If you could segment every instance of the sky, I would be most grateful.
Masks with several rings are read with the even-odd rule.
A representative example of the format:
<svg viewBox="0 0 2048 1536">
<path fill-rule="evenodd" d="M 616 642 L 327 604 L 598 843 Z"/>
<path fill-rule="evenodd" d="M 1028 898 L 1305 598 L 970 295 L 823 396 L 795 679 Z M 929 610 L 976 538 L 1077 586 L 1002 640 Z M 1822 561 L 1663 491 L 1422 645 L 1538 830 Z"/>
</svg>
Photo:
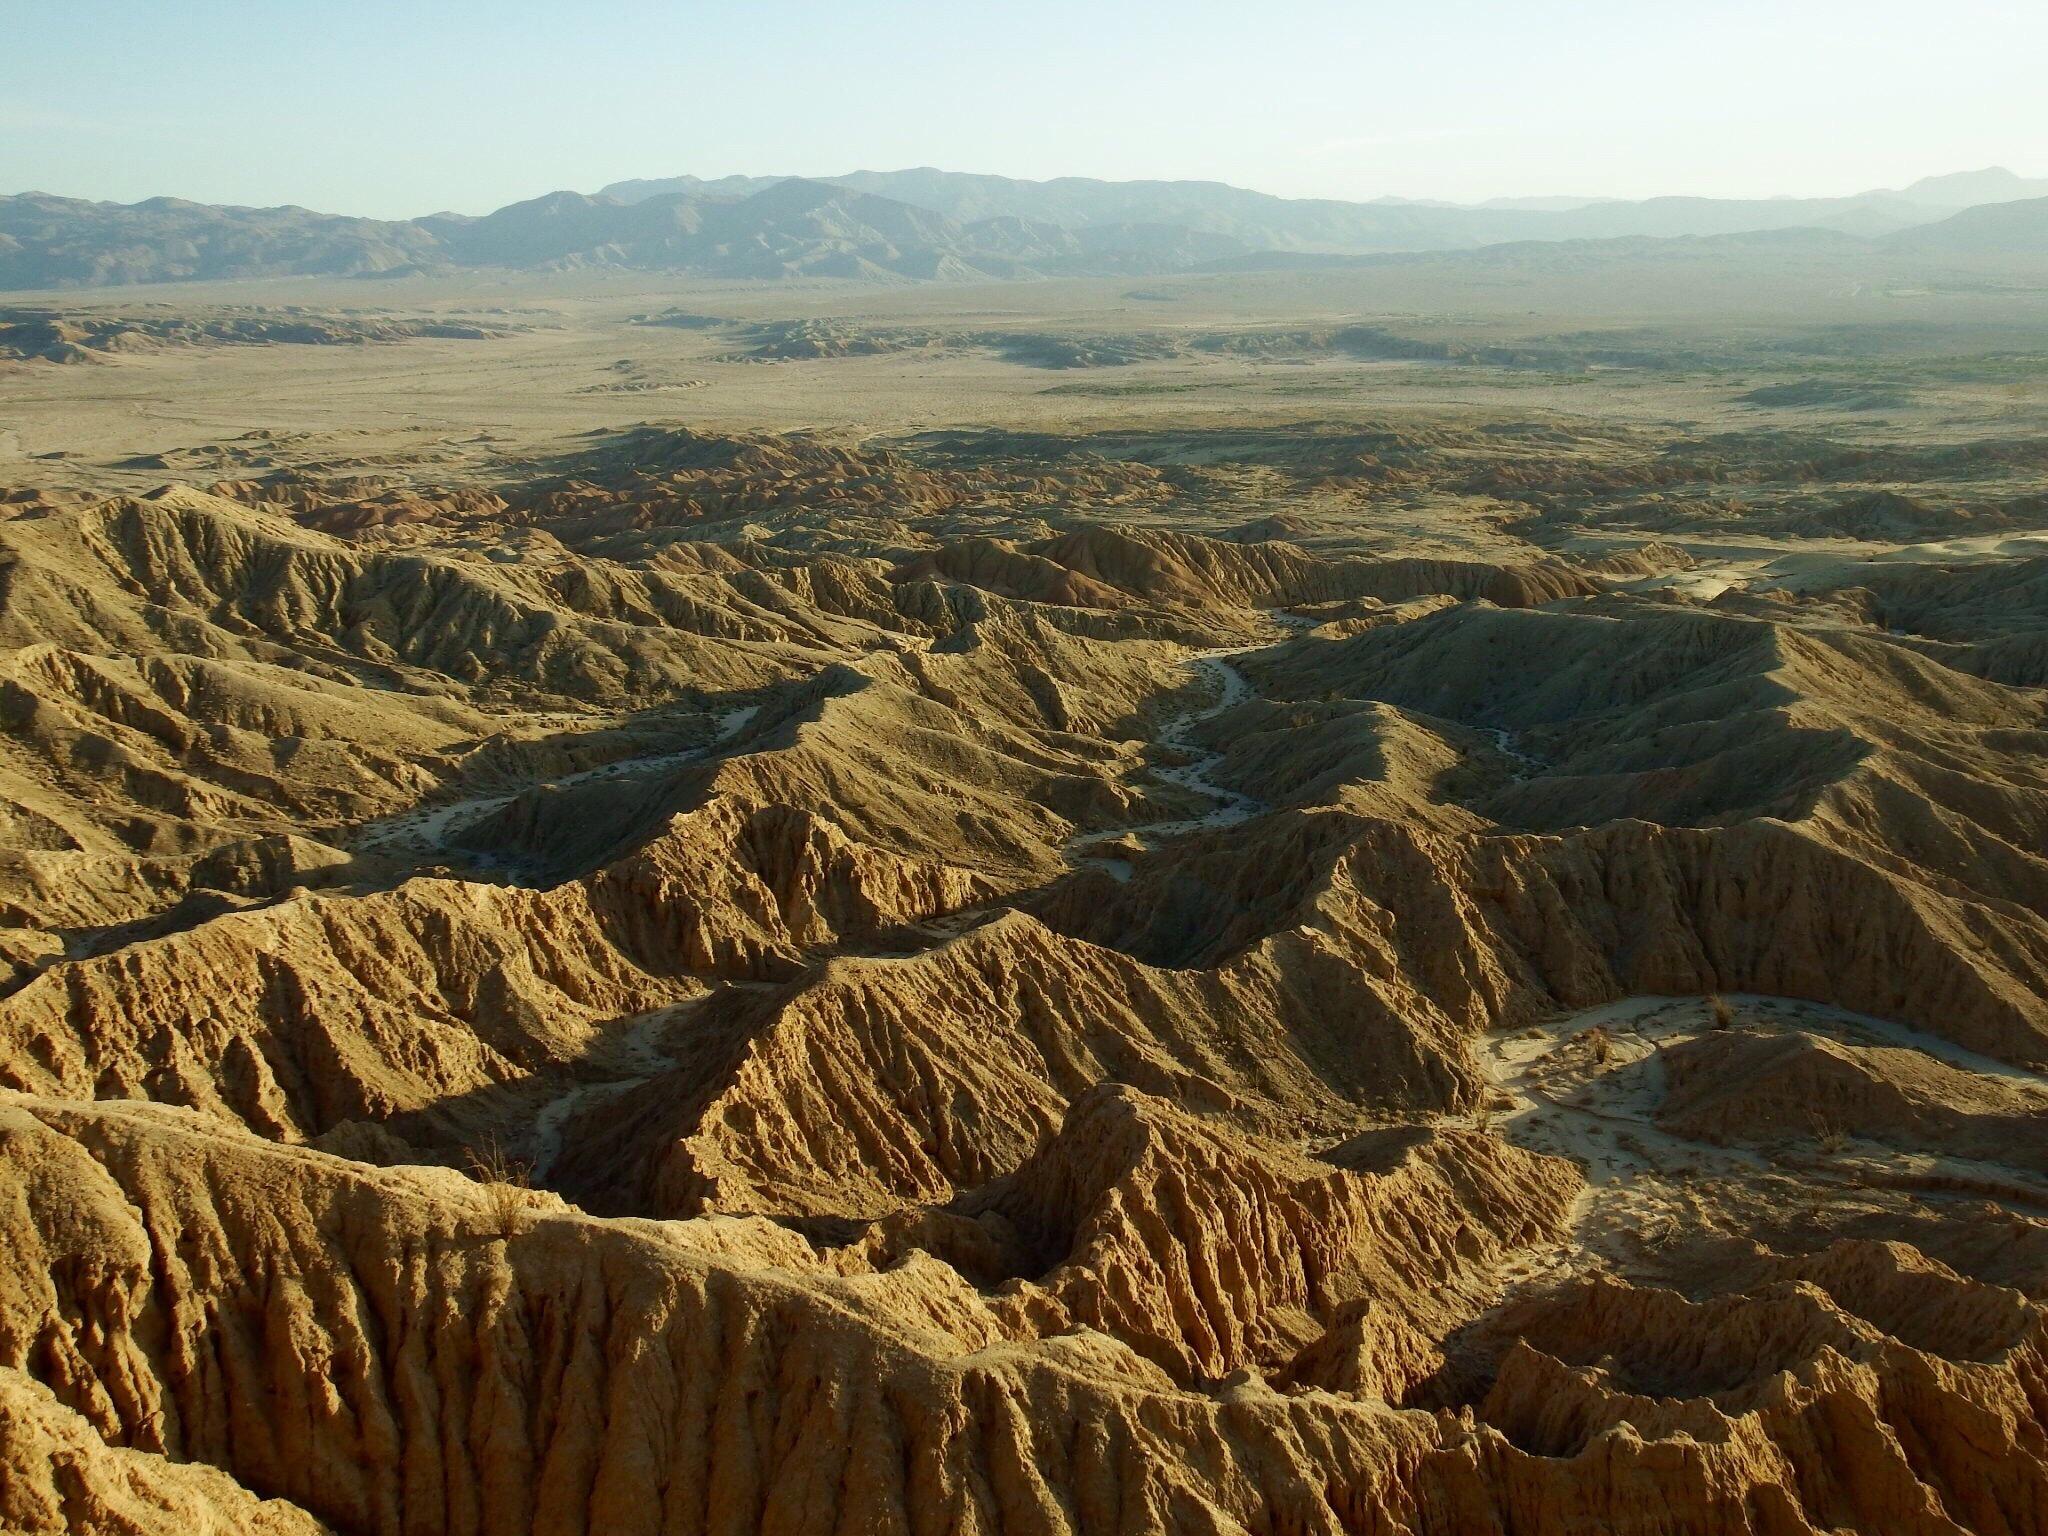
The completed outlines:
<svg viewBox="0 0 2048 1536">
<path fill-rule="evenodd" d="M 124 202 L 156 195 L 398 218 L 444 209 L 476 213 L 551 190 L 678 174 L 822 174 L 923 165 L 1024 177 L 1203 178 L 1292 196 L 1482 198 L 1506 195 L 1834 195 L 1992 164 L 2048 176 L 2047 2 L 1875 0 L 1349 0 L 951 0 L 753 0 L 731 3 L 318 0 L 0 0 L 0 187 Z"/>
</svg>

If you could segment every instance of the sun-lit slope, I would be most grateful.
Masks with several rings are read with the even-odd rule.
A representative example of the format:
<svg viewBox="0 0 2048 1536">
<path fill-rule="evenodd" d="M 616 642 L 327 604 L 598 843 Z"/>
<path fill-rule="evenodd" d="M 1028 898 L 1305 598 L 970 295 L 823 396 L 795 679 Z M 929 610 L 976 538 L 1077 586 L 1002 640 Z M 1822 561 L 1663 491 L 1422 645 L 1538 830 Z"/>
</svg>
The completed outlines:
<svg viewBox="0 0 2048 1536">
<path fill-rule="evenodd" d="M 1591 578 L 1556 561 L 1534 560 L 1507 565 L 1425 559 L 1326 559 L 1279 542 L 1236 542 L 1153 528 L 1094 526 L 1022 546 L 996 540 L 963 540 L 917 559 L 899 574 L 937 574 L 1006 595 L 1080 606 L 1115 607 L 1138 601 L 1173 606 L 1266 608 L 1368 597 L 1392 601 L 1431 592 L 1521 606 L 1596 590 Z"/>
<path fill-rule="evenodd" d="M 1816 1129 L 1914 1151 L 1953 1156 L 1987 1164 L 2003 1162 L 2048 1176 L 2048 1148 L 2037 1143 L 2036 1124 L 2048 1110 L 2048 1086 L 2020 1078 L 1987 1076 L 1902 1046 L 1849 1044 L 1806 1032 L 1771 1033 L 1727 1031 L 1668 1050 L 1663 1063 L 1669 1087 L 1658 1118 L 1677 1132 L 1696 1140 L 1734 1144 L 1778 1141 L 1810 1135 Z"/>
<path fill-rule="evenodd" d="M 284 1500 L 258 1499 L 217 1468 L 202 1462 L 176 1462 L 158 1453 L 111 1445 L 94 1424 L 31 1375 L 0 1367 L 0 1496 L 0 1518 L 10 1530 L 38 1535 L 83 1530 L 191 1532 L 201 1536 L 325 1536 L 332 1528 Z"/>
<path fill-rule="evenodd" d="M 445 554 L 358 549 L 276 514 L 178 487 L 151 498 L 120 498 L 70 517 L 6 527 L 14 568 L 0 635 L 93 645 L 110 643 L 276 662 L 283 647 L 322 673 L 385 686 L 447 692 L 452 684 L 572 700 L 634 702 L 689 686 L 742 688 L 776 675 L 774 643 L 797 640 L 764 622 L 749 633 L 743 616 L 717 616 L 656 577 L 597 579 L 589 572 L 503 564 Z"/>
<path fill-rule="evenodd" d="M 6 1082 L 44 1092 L 157 1099 L 206 1109 L 292 1140 L 321 1133 L 344 1120 L 420 1116 L 429 1141 L 489 1112 L 462 1113 L 459 1097 L 569 1067 L 615 1021 L 697 997 L 711 976 L 788 973 L 807 950 L 973 900 L 987 888 L 974 874 L 857 847 L 831 826 L 792 808 L 753 811 L 716 801 L 671 823 L 657 839 L 585 881 L 542 890 L 420 878 L 368 896 L 304 894 L 85 960 L 50 966 L 0 1003 Z M 436 1122 L 437 1106 L 455 1110 L 452 1123 Z"/>
<path fill-rule="evenodd" d="M 534 1198 L 501 1217 L 459 1176 L 376 1171 L 129 1109 L 8 1104 L 3 1152 L 22 1201 L 8 1210 L 10 1245 L 39 1259 L 4 1292 L 5 1333 L 64 1363 L 59 1391 L 104 1435 L 135 1440 L 139 1450 L 213 1463 L 251 1487 L 306 1505 L 348 1530 L 564 1529 L 597 1519 L 609 1530 L 704 1529 L 729 1518 L 772 1529 L 848 1498 L 902 1525 L 951 1518 L 991 1527 L 1011 1518 L 1126 1508 L 1147 1528 L 1204 1512 L 1237 1524 L 1278 1496 L 1298 1517 L 1324 1529 L 1377 1494 L 1378 1470 L 1433 1438 L 1428 1417 L 1397 1418 L 1381 1407 L 1264 1401 L 1238 1409 L 1178 1390 L 1158 1371 L 1101 1334 L 1013 1343 L 977 1295 L 946 1267 L 923 1260 L 884 1274 L 840 1274 L 791 1235 L 757 1224 L 597 1224 Z M 1332 1490 L 1306 1466 L 1341 1446 L 1357 1486 Z M 185 1233 L 155 1275 L 156 1232 L 170 1222 Z M 302 1373 L 301 1349 L 333 1363 L 318 1385 Z M 1105 1427 L 1154 1419 L 1136 1443 Z M 262 1347 L 279 1327 L 299 1342 L 296 1351 Z"/>
<path fill-rule="evenodd" d="M 1473 1411 L 1440 1416 L 1341 1391 L 1282 1395 L 1252 1377 L 1192 1391 L 1114 1337 L 1091 1329 L 1038 1338 L 942 1263 L 917 1255 L 880 1272 L 760 1222 L 598 1223 L 531 1194 L 495 1204 L 455 1174 L 368 1169 L 159 1110 L 15 1098 L 1 1108 L 0 1150 L 19 1198 L 5 1210 L 10 1250 L 26 1258 L 0 1295 L 11 1359 L 33 1345 L 51 1394 L 104 1439 L 127 1443 L 129 1487 L 194 1483 L 172 1463 L 198 1461 L 350 1529 L 612 1529 L 714 1529 L 711 1516 L 800 1529 L 803 1509 L 858 1507 L 895 1525 L 1111 1520 L 1120 1529 L 1246 1528 L 1279 1514 L 1301 1530 L 1666 1529 L 1675 1497 L 1701 1532 L 1753 1532 L 1756 1509 L 1788 1533 L 1876 1522 L 1888 1529 L 2025 1529 L 2037 1493 L 2039 1306 L 1894 1247 L 1851 1243 L 1757 1276 L 1753 1290 L 1700 1303 L 1616 1280 L 1580 1282 L 1501 1314 L 1491 1383 Z M 1329 1195 L 1305 1202 L 1286 1159 L 1252 1176 L 1248 1149 L 1215 1144 L 1244 1177 L 1234 1197 L 1275 1223 L 1268 1261 L 1320 1254 L 1300 1275 L 1336 1297 L 1358 1357 L 1397 1378 L 1428 1360 L 1400 1354 L 1403 1313 L 1457 1305 L 1450 1294 L 1412 1289 L 1439 1226 L 1418 1151 L 1379 1173 L 1316 1175 Z M 1044 1209 L 1099 1262 L 1201 1165 L 1199 1128 L 1186 1154 L 1143 1139 L 1150 1108 L 1126 1095 L 1102 1099 L 1032 1173 Z M 1185 1308 L 1137 1313 L 1144 1321 L 1241 1325 L 1259 1339 L 1287 1310 L 1275 1315 Z M 1129 1218 L 1086 1198 L 1092 1181 L 1120 1167 Z M 1216 1249 L 1148 1247 L 1166 1300 L 1177 1263 Z M 32 1466 L 38 1427 L 11 1421 L 0 1448 Z M 1048 1277 L 1055 1290 L 1084 1297 L 1086 1261 Z M 205 1497 L 246 1509 L 223 1479 Z"/>
<path fill-rule="evenodd" d="M 681 761 L 624 782 L 600 776 L 536 787 L 464 827 L 457 843 L 513 859 L 542 879 L 559 879 L 594 867 L 641 840 L 677 810 L 712 795 L 748 805 L 826 807 L 836 822 L 861 842 L 978 868 L 999 884 L 1038 884 L 1062 868 L 1057 851 L 1076 833 L 1147 819 L 1145 787 L 1132 781 L 1149 703 L 1182 679 L 1181 648 L 1140 638 L 1116 642 L 1071 634 L 1029 609 L 969 620 L 932 646 L 827 665 L 807 682 L 771 693 L 716 758 Z"/>
<path fill-rule="evenodd" d="M 592 1125 L 572 1125 L 562 1178 L 606 1205 L 862 1216 L 944 1199 L 1015 1168 L 1083 1092 L 1104 1081 L 1124 1081 L 1250 1128 L 1354 1127 L 1363 1108 L 1431 1108 L 1472 1102 L 1477 1080 L 1456 1054 L 1452 1025 L 1439 1014 L 1411 1023 L 1392 1008 L 1405 986 L 1377 986 L 1358 961 L 1309 935 L 1283 937 L 1214 971 L 1150 967 L 1117 951 L 1063 937 L 1016 912 L 912 957 L 843 956 L 779 990 L 733 995 L 693 1024 L 680 1043 L 687 1062 L 673 1080 L 655 1079 Z"/>
<path fill-rule="evenodd" d="M 566 709 L 595 721 L 660 700 L 703 698 L 814 674 L 849 640 L 816 614 L 779 618 L 727 586 L 693 597 L 677 581 L 620 573 L 577 585 L 570 572 L 524 571 L 469 559 L 358 550 L 270 513 L 182 490 L 1 526 L 0 634 L 16 646 L 0 665 L 8 842 L 30 881 L 45 885 L 53 862 L 103 895 L 37 908 L 63 920 L 106 923 L 144 916 L 184 889 L 191 871 L 179 863 L 236 840 L 305 832 L 336 842 L 347 827 L 409 806 L 459 774 L 472 749 L 492 739 L 544 737 Z M 772 587 L 785 609 L 803 605 Z M 856 640 L 877 632 L 855 621 Z"/>
</svg>

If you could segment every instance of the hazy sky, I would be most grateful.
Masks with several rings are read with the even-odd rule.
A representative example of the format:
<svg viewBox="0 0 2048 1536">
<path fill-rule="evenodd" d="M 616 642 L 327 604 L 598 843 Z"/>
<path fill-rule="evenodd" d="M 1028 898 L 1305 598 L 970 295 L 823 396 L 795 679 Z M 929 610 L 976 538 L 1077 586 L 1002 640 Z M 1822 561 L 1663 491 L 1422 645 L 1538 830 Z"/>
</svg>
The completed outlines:
<svg viewBox="0 0 2048 1536">
<path fill-rule="evenodd" d="M 1994 163 L 2048 175 L 2048 0 L 1773 0 L 1412 0 L 1404 5 L 1316 0 L 1000 0 L 699 3 L 325 0 L 0 0 L 0 187 L 129 201 L 156 194 L 390 216 L 487 209 L 562 186 L 589 190 L 622 177 L 890 169 L 922 164 L 1019 176 L 1206 177 L 1291 195 L 1484 197 L 1507 194 L 1833 194 Z"/>
</svg>

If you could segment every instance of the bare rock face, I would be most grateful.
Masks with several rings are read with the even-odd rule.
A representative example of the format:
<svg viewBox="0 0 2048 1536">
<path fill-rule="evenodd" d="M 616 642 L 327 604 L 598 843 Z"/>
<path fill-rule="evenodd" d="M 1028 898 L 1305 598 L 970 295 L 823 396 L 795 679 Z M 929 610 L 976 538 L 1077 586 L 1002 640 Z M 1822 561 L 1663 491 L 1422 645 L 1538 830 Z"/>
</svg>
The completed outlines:
<svg viewBox="0 0 2048 1536">
<path fill-rule="evenodd" d="M 199 1536 L 325 1536 L 332 1528 L 286 1501 L 258 1499 L 212 1465 L 176 1462 L 157 1454 L 110 1446 L 88 1421 L 59 1401 L 46 1386 L 16 1370 L 0 1370 L 0 1489 L 0 1520 L 10 1530 L 28 1533 L 189 1531 Z"/>
<path fill-rule="evenodd" d="M 1447 1135 L 1394 1149 L 1370 1132 L 1317 1158 L 1224 1135 L 1129 1089 L 1104 1087 L 1074 1102 L 1056 1136 L 1015 1174 L 981 1191 L 965 1208 L 1001 1217 L 1015 1233 L 1028 1279 L 997 1305 L 1043 1334 L 1084 1326 L 1123 1340 L 1182 1380 L 1220 1379 L 1247 1368 L 1397 1402 L 1434 1367 L 1434 1345 L 1489 1298 L 1505 1253 L 1555 1237 L 1579 1182 L 1569 1167 L 1528 1156 L 1487 1138 Z M 1385 1154 L 1391 1165 L 1354 1172 L 1347 1164 Z"/>
</svg>

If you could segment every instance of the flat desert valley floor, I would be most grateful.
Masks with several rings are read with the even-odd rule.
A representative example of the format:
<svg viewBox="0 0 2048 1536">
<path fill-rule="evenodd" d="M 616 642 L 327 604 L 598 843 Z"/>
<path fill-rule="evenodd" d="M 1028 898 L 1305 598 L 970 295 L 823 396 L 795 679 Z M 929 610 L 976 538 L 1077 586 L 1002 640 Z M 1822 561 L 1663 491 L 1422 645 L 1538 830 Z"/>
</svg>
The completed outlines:
<svg viewBox="0 0 2048 1536">
<path fill-rule="evenodd" d="M 0 312 L 0 1521 L 36 1530 L 1270 1532 L 2042 1532 L 2048 1513 L 2048 286 L 2018 267 L 1934 275 L 1879 254 L 1858 265 L 1762 240 L 1738 261 L 1710 242 L 1368 260 L 1221 275 L 974 284 L 702 283 L 620 271 L 163 287 L 21 297 Z"/>
</svg>

